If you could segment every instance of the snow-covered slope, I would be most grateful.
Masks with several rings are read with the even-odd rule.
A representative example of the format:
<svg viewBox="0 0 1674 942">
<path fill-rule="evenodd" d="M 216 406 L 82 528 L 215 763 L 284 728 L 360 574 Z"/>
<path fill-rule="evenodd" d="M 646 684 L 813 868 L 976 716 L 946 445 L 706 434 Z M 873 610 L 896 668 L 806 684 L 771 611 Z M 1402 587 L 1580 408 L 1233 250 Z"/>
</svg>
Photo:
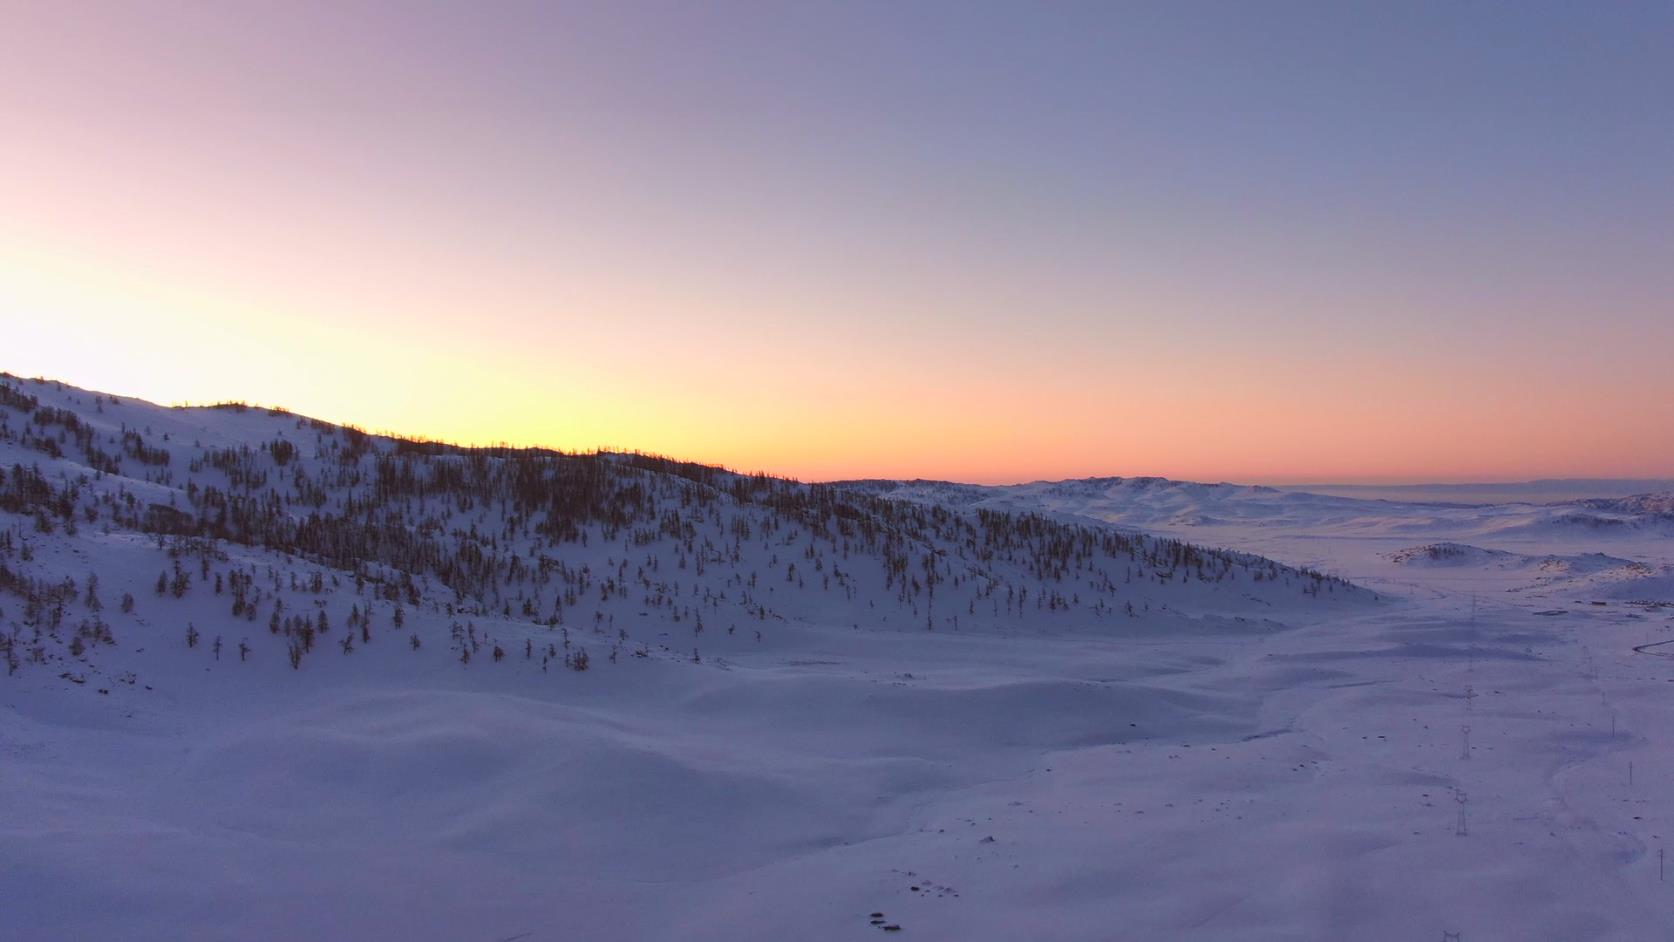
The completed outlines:
<svg viewBox="0 0 1674 942">
<path fill-rule="evenodd" d="M 1598 553 L 1564 556 L 1550 554 L 1535 556 L 1448 542 L 1441 542 L 1406 548 L 1389 554 L 1389 559 L 1395 563 L 1412 566 L 1464 567 L 1471 566 L 1491 566 L 1502 569 L 1537 569 L 1543 573 L 1580 574 L 1641 565 L 1630 560 Z"/>
<path fill-rule="evenodd" d="M 399 442 L 259 408 L 173 409 L 9 377 L 0 388 L 0 810 L 0 938 L 25 940 L 568 939 L 992 939 L 1659 938 L 1674 915 L 1655 853 L 1674 824 L 1656 789 L 1674 778 L 1664 647 L 1674 632 L 1659 586 L 1674 558 L 1657 526 L 1512 528 L 1540 521 L 1535 505 L 1472 508 L 1286 495 L 1263 488 L 1106 480 L 1001 490 L 941 484 L 806 485 L 633 455 L 572 456 Z M 1558 512 L 1622 517 L 1656 508 L 1573 507 Z"/>
<path fill-rule="evenodd" d="M 1357 498 L 1259 486 L 1196 483 L 1152 477 L 1128 478 L 1111 477 L 997 486 L 984 486 L 925 481 L 850 481 L 839 485 L 866 493 L 914 503 L 1048 513 L 1064 518 L 1092 519 L 1142 531 L 1175 534 L 1203 533 L 1211 541 L 1216 527 L 1262 527 L 1276 530 L 1326 532 L 1341 535 L 1376 535 L 1394 532 L 1443 532 L 1465 535 L 1539 536 L 1577 532 L 1631 536 L 1643 533 L 1674 536 L 1674 494 L 1646 494 L 1623 498 L 1581 499 L 1542 504 L 1517 501 L 1502 503 L 1451 503 Z"/>
<path fill-rule="evenodd" d="M 1510 577 L 1505 589 L 1556 598 L 1569 597 L 1628 600 L 1674 605 L 1674 569 L 1667 565 L 1642 562 L 1601 553 L 1533 555 L 1447 542 L 1410 547 L 1387 554 L 1388 560 L 1398 566 L 1468 571 L 1482 577 L 1483 586 L 1492 583 L 1488 576 Z"/>
<path fill-rule="evenodd" d="M 842 481 L 841 486 L 900 500 L 1010 510 L 1023 509 L 1098 520 L 1136 529 L 1195 526 L 1223 522 L 1260 522 L 1282 525 L 1303 517 L 1313 522 L 1325 519 L 1352 520 L 1370 517 L 1377 509 L 1371 502 L 1286 491 L 1266 487 L 1186 482 L 1154 477 L 1124 478 L 1110 477 L 989 487 L 924 481 Z"/>
<path fill-rule="evenodd" d="M 1147 614 L 1145 632 L 1167 619 L 1271 614 L 1293 608 L 1368 602 L 1371 595 L 1339 581 L 1249 556 L 1030 514 L 953 510 L 638 455 L 574 455 L 501 449 L 470 449 L 377 437 L 280 412 L 245 408 L 169 409 L 51 384 L 6 380 L 0 387 L 0 508 L 10 514 L 9 580 L 75 615 L 103 593 L 88 617 L 115 624 L 126 620 L 110 598 L 145 599 L 151 612 L 204 592 L 228 596 L 227 614 L 259 627 L 273 618 L 288 650 L 301 630 L 293 591 L 305 594 L 303 614 L 335 623 L 415 609 L 505 630 L 577 630 L 604 636 L 610 650 L 679 639 L 681 653 L 734 650 L 781 623 L 937 631 L 1073 630 L 1120 632 Z M 463 657 L 478 652 L 467 640 L 450 639 Z M 89 574 L 103 580 L 91 596 L 81 584 Z M 78 583 L 74 597 L 56 589 L 65 578 Z M 311 656 L 317 632 L 300 641 Z M 78 556 L 97 565 L 81 573 Z"/>
<path fill-rule="evenodd" d="M 840 486 L 909 503 L 1043 513 L 1065 521 L 1098 520 L 1129 530 L 1232 547 L 1335 573 L 1354 567 L 1362 584 L 1400 584 L 1400 572 L 1422 567 L 1476 581 L 1481 587 L 1558 598 L 1562 595 L 1640 601 L 1674 598 L 1658 559 L 1674 539 L 1674 494 L 1640 494 L 1627 497 L 1581 498 L 1551 503 L 1442 503 L 1359 498 L 1256 486 L 1186 482 L 1154 478 L 1100 478 L 991 487 L 919 481 L 856 481 Z M 1555 489 L 1556 482 L 1537 482 L 1528 488 Z"/>
<path fill-rule="evenodd" d="M 1371 591 L 1254 556 L 1043 516 L 906 504 L 853 492 L 647 457 L 463 448 L 379 437 L 274 410 L 243 407 L 167 408 L 54 383 L 1 377 L 0 390 L 0 804 L 0 864 L 19 938 L 464 938 L 508 936 L 563 914 L 564 938 L 697 937 L 700 913 L 717 935 L 747 914 L 749 873 L 777 867 L 789 882 L 809 857 L 913 832 L 929 797 L 1021 773 L 1046 750 L 1185 736 L 1238 737 L 1255 721 L 1244 699 L 1166 679 L 1194 662 L 1166 645 L 1267 636 L 1290 625 L 1380 607 Z"/>
</svg>

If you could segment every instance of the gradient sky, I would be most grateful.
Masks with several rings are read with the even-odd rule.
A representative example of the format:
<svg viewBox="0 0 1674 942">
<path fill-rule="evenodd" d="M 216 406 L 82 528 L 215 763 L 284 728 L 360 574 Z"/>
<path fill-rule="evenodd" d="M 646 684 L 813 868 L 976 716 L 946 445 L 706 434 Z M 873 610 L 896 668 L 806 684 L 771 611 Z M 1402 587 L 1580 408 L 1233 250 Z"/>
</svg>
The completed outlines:
<svg viewBox="0 0 1674 942">
<path fill-rule="evenodd" d="M 988 482 L 1117 473 L 1247 481 L 1506 479 L 1555 476 L 1674 476 L 1674 3 L 597 3 L 0 3 L 0 368 L 168 402 L 241 399 L 381 429 L 473 442 L 630 447 L 809 478 L 926 476 Z"/>
</svg>

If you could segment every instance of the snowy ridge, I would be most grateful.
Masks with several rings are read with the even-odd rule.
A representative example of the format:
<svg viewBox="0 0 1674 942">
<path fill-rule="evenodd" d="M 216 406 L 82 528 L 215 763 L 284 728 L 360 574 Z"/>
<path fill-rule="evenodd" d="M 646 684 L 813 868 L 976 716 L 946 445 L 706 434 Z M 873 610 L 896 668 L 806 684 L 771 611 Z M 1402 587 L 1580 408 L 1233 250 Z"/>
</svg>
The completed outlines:
<svg viewBox="0 0 1674 942">
<path fill-rule="evenodd" d="M 1550 573 L 1590 573 L 1614 569 L 1645 570 L 1642 563 L 1602 553 L 1593 553 L 1563 556 L 1554 554 L 1530 555 L 1449 542 L 1441 542 L 1403 549 L 1389 554 L 1389 560 L 1399 564 L 1421 566 L 1479 566 L 1490 565 L 1503 568 L 1535 569 Z"/>
<path fill-rule="evenodd" d="M 1155 477 L 1108 477 L 987 487 L 922 481 L 843 481 L 841 486 L 909 502 L 1051 513 L 1060 517 L 1090 519 L 1138 530 L 1179 535 L 1197 530 L 1209 534 L 1217 527 L 1265 527 L 1275 529 L 1325 531 L 1341 534 L 1388 532 L 1393 529 L 1411 532 L 1453 532 L 1465 536 L 1538 536 L 1572 531 L 1631 536 L 1640 533 L 1674 536 L 1674 494 L 1645 494 L 1622 498 L 1577 499 L 1557 502 L 1451 503 L 1421 499 L 1405 500 L 1371 499 L 1249 485 L 1195 483 Z"/>
<path fill-rule="evenodd" d="M 1535 555 L 1448 542 L 1406 548 L 1387 554 L 1388 561 L 1404 567 L 1463 570 L 1523 575 L 1515 591 L 1537 591 L 1550 596 L 1554 594 L 1641 602 L 1660 605 L 1674 603 L 1674 569 L 1664 564 L 1648 563 L 1601 553 Z"/>
<path fill-rule="evenodd" d="M 1621 498 L 1600 498 L 1577 500 L 1576 504 L 1582 507 L 1605 512 L 1640 515 L 1660 518 L 1665 522 L 1674 520 L 1674 492 L 1662 493 L 1640 494 Z"/>
</svg>

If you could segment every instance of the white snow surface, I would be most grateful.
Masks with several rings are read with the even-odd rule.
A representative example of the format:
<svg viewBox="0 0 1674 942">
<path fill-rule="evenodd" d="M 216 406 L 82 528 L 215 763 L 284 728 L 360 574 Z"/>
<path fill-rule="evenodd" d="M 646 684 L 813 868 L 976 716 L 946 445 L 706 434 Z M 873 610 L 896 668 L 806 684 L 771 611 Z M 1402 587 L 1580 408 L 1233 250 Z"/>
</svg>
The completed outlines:
<svg viewBox="0 0 1674 942">
<path fill-rule="evenodd" d="M 402 526 L 439 513 L 458 544 L 589 567 L 594 579 L 551 625 L 552 591 L 497 571 L 480 598 L 451 589 L 436 572 L 335 568 L 315 557 L 225 539 L 190 543 L 126 525 L 108 506 L 197 508 L 227 474 L 192 462 L 208 448 L 251 448 L 289 516 L 309 514 L 286 472 L 332 469 L 343 434 L 265 410 L 170 410 L 48 383 L 7 381 L 114 441 L 128 428 L 171 460 L 95 474 L 68 436 L 57 459 L 24 439 L 64 432 L 0 405 L 0 468 L 35 467 L 56 487 L 80 478 L 75 532 L 42 513 L 0 513 L 0 563 L 45 585 L 73 579 L 57 630 L 17 592 L 0 591 L 0 624 L 21 664 L 0 679 L 0 936 L 9 939 L 806 939 L 981 939 L 1628 939 L 1668 938 L 1674 895 L 1659 871 L 1674 812 L 1662 798 L 1674 779 L 1674 657 L 1674 545 L 1655 499 L 1602 506 L 1413 504 L 1145 479 L 987 487 L 870 481 L 853 488 L 960 514 L 999 508 L 1178 538 L 1338 574 L 1372 591 L 1319 581 L 1250 556 L 1227 557 L 1228 577 L 1210 580 L 1117 558 L 1107 592 L 1078 570 L 1061 580 L 933 538 L 918 546 L 949 572 L 935 601 L 891 583 L 867 552 L 845 556 L 810 536 L 806 522 L 716 499 L 716 535 L 748 520 L 751 534 L 706 556 L 702 519 L 693 543 L 590 528 L 588 542 L 534 539 L 504 505 L 411 509 Z M 327 613 L 331 627 L 294 670 L 268 620 L 278 600 L 286 618 Z M 230 614 L 232 573 L 253 574 L 257 618 Z M 673 512 L 687 484 L 645 472 L 645 488 Z M 542 654 L 567 639 L 592 655 L 586 672 Z M 598 602 L 599 583 L 625 560 L 629 592 Z M 1032 590 L 1026 605 L 980 595 L 983 584 Z M 282 468 L 261 447 L 282 437 L 300 453 Z M 155 591 L 180 561 L 185 590 Z M 371 612 L 365 635 L 347 627 L 350 610 Z M 346 482 L 323 506 L 360 492 Z"/>
</svg>

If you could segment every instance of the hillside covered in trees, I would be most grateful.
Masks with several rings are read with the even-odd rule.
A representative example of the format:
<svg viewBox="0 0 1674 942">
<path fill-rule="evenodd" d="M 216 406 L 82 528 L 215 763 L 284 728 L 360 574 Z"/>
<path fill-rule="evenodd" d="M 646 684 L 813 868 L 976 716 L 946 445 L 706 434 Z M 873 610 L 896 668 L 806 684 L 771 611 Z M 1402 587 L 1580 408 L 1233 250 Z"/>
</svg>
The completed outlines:
<svg viewBox="0 0 1674 942">
<path fill-rule="evenodd" d="M 1355 875 L 1346 893 L 1394 895 L 1386 866 L 1445 887 L 1514 858 L 1510 882 L 1589 886 L 1597 924 L 1649 925 L 1648 909 L 1612 896 L 1621 867 L 1598 867 L 1597 835 L 1631 846 L 1665 826 L 1606 788 L 1562 793 L 1587 818 L 1561 830 L 1532 812 L 1553 800 L 1547 768 L 1608 769 L 1631 747 L 1638 776 L 1654 776 L 1660 743 L 1603 737 L 1613 722 L 1652 732 L 1668 561 L 1655 526 L 1630 526 L 1604 556 L 1578 541 L 1425 556 L 1448 564 L 1413 565 L 1402 547 L 1452 545 L 1428 506 L 1348 507 L 1257 489 L 1118 479 L 992 489 L 924 482 L 807 483 L 634 454 L 467 447 L 381 435 L 256 406 L 163 407 L 55 383 L 0 375 L 0 806 L 0 852 L 18 938 L 584 938 L 848 938 L 898 929 L 918 938 L 972 938 L 997 925 L 1023 935 L 1072 913 L 1088 939 L 1121 922 L 1176 936 L 1229 917 L 1220 885 L 1236 886 L 1263 932 L 1331 934 L 1288 894 L 1290 874 Z M 1369 930 L 1468 924 L 1458 911 L 1419 912 L 1390 903 L 1357 922 Z M 1341 564 L 1360 584 L 1190 540 L 1208 532 L 1250 549 Z M 1267 523 L 1267 508 L 1322 520 L 1322 533 Z M 1454 872 L 1400 861 L 1456 860 L 1461 848 L 1483 854 Z M 1517 923 L 1524 935 L 1550 919 L 1554 903 Z M 1551 740 L 1554 715 L 1583 738 Z M 1596 514 L 1663 512 L 1645 502 Z"/>
<path fill-rule="evenodd" d="M 1342 581 L 1250 556 L 1025 513 L 958 509 L 890 500 L 856 490 L 725 470 L 641 454 L 569 454 L 540 449 L 476 448 L 383 436 L 243 403 L 172 409 L 7 374 L 0 382 L 0 639 L 10 673 L 41 664 L 77 677 L 105 645 L 214 646 L 216 657 L 282 658 L 301 671 L 316 657 L 342 657 L 387 635 L 416 651 L 444 649 L 463 666 L 513 657 L 583 669 L 605 658 L 672 656 L 695 661 L 770 642 L 776 627 L 788 622 L 865 631 L 1028 633 L 1188 630 L 1200 618 L 1261 618 L 1292 607 L 1367 603 L 1373 596 Z M 188 597 L 215 601 L 193 619 L 175 608 Z M 411 616 L 430 615 L 438 637 L 425 637 Z"/>
</svg>

